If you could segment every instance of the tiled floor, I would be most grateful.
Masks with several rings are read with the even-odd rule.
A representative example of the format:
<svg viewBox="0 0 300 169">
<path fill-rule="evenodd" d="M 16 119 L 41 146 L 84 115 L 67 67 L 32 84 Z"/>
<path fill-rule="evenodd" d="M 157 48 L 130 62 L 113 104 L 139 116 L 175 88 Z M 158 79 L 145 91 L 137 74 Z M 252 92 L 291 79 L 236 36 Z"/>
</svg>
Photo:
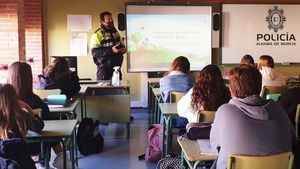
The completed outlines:
<svg viewBox="0 0 300 169">
<path fill-rule="evenodd" d="M 104 137 L 104 148 L 103 152 L 98 154 L 86 156 L 79 159 L 79 168 L 82 169 L 155 169 L 157 164 L 147 163 L 144 160 L 140 161 L 138 160 L 138 156 L 145 153 L 146 142 L 147 138 L 148 118 L 148 114 L 146 109 L 134 109 L 130 112 L 134 118 L 133 122 L 131 124 L 131 138 L 129 139 L 126 138 L 126 124 L 118 124 L 100 125 L 100 132 Z"/>
</svg>

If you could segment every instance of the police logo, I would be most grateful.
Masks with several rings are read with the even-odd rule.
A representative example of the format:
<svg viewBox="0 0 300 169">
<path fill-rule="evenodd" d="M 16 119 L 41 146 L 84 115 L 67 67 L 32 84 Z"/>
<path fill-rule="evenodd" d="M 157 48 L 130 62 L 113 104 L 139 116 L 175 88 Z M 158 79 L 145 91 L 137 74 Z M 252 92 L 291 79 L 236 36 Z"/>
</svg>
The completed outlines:
<svg viewBox="0 0 300 169">
<path fill-rule="evenodd" d="M 273 9 L 269 9 L 268 12 L 268 16 L 266 18 L 267 23 L 269 24 L 268 27 L 269 29 L 273 29 L 275 31 L 273 32 L 278 32 L 278 29 L 283 29 L 283 24 L 286 20 L 286 17 L 282 14 L 284 13 L 283 9 L 279 9 L 278 6 L 274 6 L 274 8 Z"/>
</svg>

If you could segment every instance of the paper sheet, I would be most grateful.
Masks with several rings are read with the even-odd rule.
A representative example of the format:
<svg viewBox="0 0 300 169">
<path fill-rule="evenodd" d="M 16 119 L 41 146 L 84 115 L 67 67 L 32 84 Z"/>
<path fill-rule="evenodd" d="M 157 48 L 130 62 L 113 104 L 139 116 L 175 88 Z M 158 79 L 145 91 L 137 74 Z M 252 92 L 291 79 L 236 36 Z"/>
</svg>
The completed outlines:
<svg viewBox="0 0 300 169">
<path fill-rule="evenodd" d="M 218 155 L 218 153 L 217 149 L 213 148 L 214 147 L 211 147 L 209 139 L 198 139 L 197 141 L 199 148 L 200 152 L 199 153 L 203 155 Z"/>
</svg>

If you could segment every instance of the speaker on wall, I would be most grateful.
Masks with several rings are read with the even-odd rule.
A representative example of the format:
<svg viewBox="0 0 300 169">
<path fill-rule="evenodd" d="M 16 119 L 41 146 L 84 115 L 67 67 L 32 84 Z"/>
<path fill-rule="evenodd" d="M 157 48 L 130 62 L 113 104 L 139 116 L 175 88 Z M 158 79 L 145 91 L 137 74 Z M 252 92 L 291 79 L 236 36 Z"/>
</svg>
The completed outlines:
<svg viewBox="0 0 300 169">
<path fill-rule="evenodd" d="M 124 13 L 119 13 L 117 14 L 118 22 L 118 30 L 120 31 L 124 31 L 126 27 L 126 18 Z"/>
<path fill-rule="evenodd" d="M 214 12 L 213 15 L 213 23 L 212 28 L 213 26 L 212 35 L 212 48 L 219 48 L 220 46 L 220 33 L 221 21 L 221 17 L 220 13 L 218 13 Z"/>
</svg>

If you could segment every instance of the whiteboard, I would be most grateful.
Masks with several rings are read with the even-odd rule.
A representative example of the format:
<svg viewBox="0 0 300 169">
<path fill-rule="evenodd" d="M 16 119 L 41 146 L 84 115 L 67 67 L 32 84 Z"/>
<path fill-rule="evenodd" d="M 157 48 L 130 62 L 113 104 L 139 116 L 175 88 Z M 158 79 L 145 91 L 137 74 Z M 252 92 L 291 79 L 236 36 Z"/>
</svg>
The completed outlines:
<svg viewBox="0 0 300 169">
<path fill-rule="evenodd" d="M 300 8 L 300 4 L 222 4 L 222 64 L 230 64 L 239 63 L 244 54 L 252 55 L 256 63 L 260 56 L 266 54 L 272 56 L 276 63 L 300 63 L 300 23 L 299 25 Z"/>
<path fill-rule="evenodd" d="M 126 9 L 126 21 L 127 67 L 129 72 L 148 72 L 167 71 L 174 59 L 179 56 L 184 56 L 188 58 L 190 63 L 190 67 L 192 71 L 199 70 L 211 63 L 211 51 L 212 46 L 211 41 L 212 17 L 212 6 L 204 6 L 156 5 L 145 5 L 127 4 Z"/>
</svg>

